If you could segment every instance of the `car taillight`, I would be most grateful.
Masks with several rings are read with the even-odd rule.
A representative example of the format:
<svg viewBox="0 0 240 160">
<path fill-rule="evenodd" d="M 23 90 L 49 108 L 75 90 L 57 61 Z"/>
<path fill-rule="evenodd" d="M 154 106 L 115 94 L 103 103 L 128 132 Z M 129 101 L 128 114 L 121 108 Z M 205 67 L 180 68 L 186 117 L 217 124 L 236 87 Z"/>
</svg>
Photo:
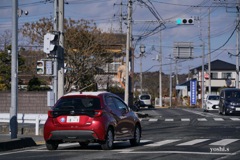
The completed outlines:
<svg viewBox="0 0 240 160">
<path fill-rule="evenodd" d="M 48 111 L 48 116 L 49 118 L 53 118 L 53 111 Z"/>
<path fill-rule="evenodd" d="M 103 111 L 101 110 L 95 110 L 94 112 L 94 116 L 97 117 L 102 115 Z"/>
</svg>

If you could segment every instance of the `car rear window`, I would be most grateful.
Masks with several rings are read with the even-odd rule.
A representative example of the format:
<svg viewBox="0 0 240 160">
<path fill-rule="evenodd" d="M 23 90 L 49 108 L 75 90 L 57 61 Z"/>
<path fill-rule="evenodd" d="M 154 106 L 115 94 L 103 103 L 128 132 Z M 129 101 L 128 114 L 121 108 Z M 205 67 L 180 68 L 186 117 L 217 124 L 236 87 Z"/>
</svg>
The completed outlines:
<svg viewBox="0 0 240 160">
<path fill-rule="evenodd" d="M 95 97 L 65 97 L 60 99 L 54 108 L 54 110 L 73 110 L 71 109 L 78 110 L 83 110 L 85 109 L 90 110 L 101 109 L 100 102 L 99 98 Z"/>
<path fill-rule="evenodd" d="M 141 95 L 140 98 L 142 100 L 149 100 L 150 98 L 150 96 L 148 95 Z"/>
</svg>

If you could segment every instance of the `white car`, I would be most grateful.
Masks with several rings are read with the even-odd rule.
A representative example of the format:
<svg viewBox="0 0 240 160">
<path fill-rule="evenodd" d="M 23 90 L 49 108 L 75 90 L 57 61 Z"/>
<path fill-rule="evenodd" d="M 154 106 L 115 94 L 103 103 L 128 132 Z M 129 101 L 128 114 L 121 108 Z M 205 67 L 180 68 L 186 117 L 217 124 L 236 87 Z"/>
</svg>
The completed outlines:
<svg viewBox="0 0 240 160">
<path fill-rule="evenodd" d="M 207 96 L 204 103 L 203 107 L 204 111 L 215 110 L 217 110 L 219 108 L 219 104 L 220 96 L 218 95 L 207 95 Z"/>
</svg>

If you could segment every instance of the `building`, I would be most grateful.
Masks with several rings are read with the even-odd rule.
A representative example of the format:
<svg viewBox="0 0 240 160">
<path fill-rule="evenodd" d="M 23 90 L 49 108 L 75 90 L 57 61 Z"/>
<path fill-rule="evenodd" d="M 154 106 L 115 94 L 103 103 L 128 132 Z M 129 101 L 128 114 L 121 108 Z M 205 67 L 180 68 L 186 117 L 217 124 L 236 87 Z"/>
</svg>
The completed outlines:
<svg viewBox="0 0 240 160">
<path fill-rule="evenodd" d="M 214 94 L 218 94 L 220 89 L 224 87 L 235 87 L 236 85 L 236 65 L 220 60 L 215 60 L 210 63 L 211 65 L 211 71 L 210 75 L 211 83 L 211 93 Z M 201 91 L 197 93 L 201 95 L 202 81 L 202 66 L 200 66 L 190 70 L 193 79 L 196 78 L 198 83 L 198 91 Z M 209 94 L 209 79 L 208 68 L 208 64 L 205 64 L 204 67 L 204 87 L 205 95 L 208 94 Z"/>
</svg>

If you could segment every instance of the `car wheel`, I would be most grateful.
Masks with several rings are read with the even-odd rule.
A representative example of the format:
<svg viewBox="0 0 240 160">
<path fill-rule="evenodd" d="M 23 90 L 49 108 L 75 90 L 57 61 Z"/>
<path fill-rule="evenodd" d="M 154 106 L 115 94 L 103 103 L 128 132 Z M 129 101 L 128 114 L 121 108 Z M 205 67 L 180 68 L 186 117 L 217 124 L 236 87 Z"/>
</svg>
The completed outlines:
<svg viewBox="0 0 240 160">
<path fill-rule="evenodd" d="M 218 112 L 221 116 L 222 113 L 220 107 L 219 106 Z"/>
<path fill-rule="evenodd" d="M 48 150 L 57 150 L 59 144 L 55 142 L 46 142 L 46 146 Z"/>
<path fill-rule="evenodd" d="M 139 125 L 136 125 L 134 133 L 134 138 L 129 140 L 131 141 L 130 142 L 131 146 L 136 146 L 140 144 L 141 134 L 141 129 Z"/>
<path fill-rule="evenodd" d="M 223 115 L 228 115 L 228 113 L 224 107 L 223 110 Z"/>
<path fill-rule="evenodd" d="M 107 134 L 105 140 L 101 145 L 101 148 L 104 150 L 111 150 L 113 147 L 113 143 L 114 139 L 113 132 L 111 128 L 109 128 L 107 132 Z"/>
<path fill-rule="evenodd" d="M 89 143 L 90 142 L 79 142 L 80 146 L 83 148 L 87 148 Z"/>
</svg>

